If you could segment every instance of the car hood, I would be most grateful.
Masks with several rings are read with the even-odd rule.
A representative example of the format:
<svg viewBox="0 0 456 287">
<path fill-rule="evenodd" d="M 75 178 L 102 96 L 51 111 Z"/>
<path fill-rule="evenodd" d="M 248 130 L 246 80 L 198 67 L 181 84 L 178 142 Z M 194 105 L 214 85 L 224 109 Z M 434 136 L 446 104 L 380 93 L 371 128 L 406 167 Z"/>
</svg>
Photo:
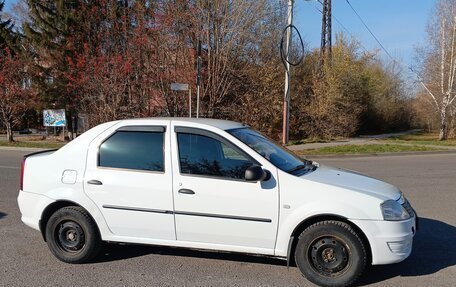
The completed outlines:
<svg viewBox="0 0 456 287">
<path fill-rule="evenodd" d="M 369 176 L 356 172 L 344 169 L 322 165 L 318 165 L 320 166 L 314 171 L 306 174 L 300 177 L 316 182 L 339 187 L 377 197 L 382 200 L 386 200 L 390 199 L 397 200 L 401 197 L 401 192 L 397 187 Z"/>
</svg>

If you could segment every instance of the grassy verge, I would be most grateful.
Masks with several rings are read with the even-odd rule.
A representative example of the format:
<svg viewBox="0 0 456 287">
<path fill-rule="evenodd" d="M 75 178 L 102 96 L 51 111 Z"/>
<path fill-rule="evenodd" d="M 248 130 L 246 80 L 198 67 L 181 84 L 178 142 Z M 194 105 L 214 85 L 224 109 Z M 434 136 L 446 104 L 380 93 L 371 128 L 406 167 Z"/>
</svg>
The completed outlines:
<svg viewBox="0 0 456 287">
<path fill-rule="evenodd" d="M 397 137 L 381 140 L 382 142 L 395 143 L 402 143 L 418 145 L 426 145 L 447 146 L 456 146 L 456 139 L 450 139 L 443 141 L 439 141 L 438 138 L 439 137 L 438 133 L 416 133 L 418 134 L 405 135 Z"/>
<path fill-rule="evenodd" d="M 415 145 L 384 144 L 367 144 L 363 145 L 345 145 L 330 147 L 325 147 L 317 149 L 311 149 L 298 151 L 297 153 L 302 156 L 307 155 L 314 155 L 337 154 L 366 154 L 387 153 L 406 152 L 429 151 L 439 151 L 445 149 L 440 149 L 431 147 Z"/>
<path fill-rule="evenodd" d="M 6 141 L 0 141 L 0 146 L 13 147 L 19 147 L 34 148 L 53 149 L 62 147 L 66 143 L 52 142 L 41 142 L 35 141 L 31 142 L 21 141 L 16 141 L 12 143 L 10 143 Z"/>
</svg>

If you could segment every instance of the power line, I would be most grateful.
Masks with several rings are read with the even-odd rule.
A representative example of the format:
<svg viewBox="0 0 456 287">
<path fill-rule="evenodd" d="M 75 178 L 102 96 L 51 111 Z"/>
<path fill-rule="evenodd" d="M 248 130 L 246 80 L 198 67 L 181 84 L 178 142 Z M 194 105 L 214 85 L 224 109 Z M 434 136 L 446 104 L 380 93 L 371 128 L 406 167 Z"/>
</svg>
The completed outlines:
<svg viewBox="0 0 456 287">
<path fill-rule="evenodd" d="M 406 64 L 401 61 L 396 60 L 388 51 L 367 25 L 366 23 L 360 15 L 354 8 L 351 3 L 347 0 L 346 1 L 347 3 L 351 9 L 362 23 L 367 30 L 379 45 L 381 48 L 392 61 L 406 67 L 409 70 L 417 77 L 419 82 L 427 89 L 421 77 L 411 66 Z M 337 19 L 335 20 L 339 23 L 340 23 Z"/>
<path fill-rule="evenodd" d="M 399 65 L 404 67 L 410 71 L 411 73 L 415 75 L 418 81 L 424 88 L 426 90 L 429 92 L 429 89 L 420 75 L 420 74 L 413 69 L 412 66 L 408 65 L 401 61 L 396 60 L 386 49 L 380 41 L 374 34 L 370 28 L 368 27 L 366 23 L 359 14 L 354 8 L 349 1 L 350 0 L 346 0 L 347 3 L 360 20 L 371 35 L 376 41 L 391 60 L 393 62 L 399 64 Z M 334 14 L 332 16 L 336 21 L 351 37 L 356 38 L 341 22 Z M 369 50 L 364 47 L 360 41 L 359 43 L 361 47 L 365 52 L 369 53 Z M 323 13 L 322 9 L 321 11 L 317 6 L 314 6 L 315 9 L 321 13 Z M 323 5 L 323 4 L 322 0 L 317 0 L 319 3 Z"/>
<path fill-rule="evenodd" d="M 347 3 L 367 30 L 379 45 L 381 48 L 391 60 L 391 61 L 400 65 L 406 68 L 412 73 L 416 76 L 421 85 L 422 85 L 427 89 L 422 78 L 421 77 L 410 65 L 408 65 L 401 61 L 396 60 L 388 51 L 367 25 L 366 23 L 360 15 L 354 8 L 349 1 L 350 0 L 346 0 Z M 351 37 L 356 38 L 341 22 L 334 14 L 332 16 L 336 21 Z M 359 42 L 360 46 L 366 51 L 364 52 L 369 52 L 369 50 Z M 321 13 L 323 13 L 323 11 L 314 6 L 316 10 L 320 12 Z M 316 0 L 321 4 L 323 4 L 322 0 Z"/>
<path fill-rule="evenodd" d="M 354 8 L 349 1 L 350 0 L 346 0 L 347 3 L 358 18 L 362 23 L 367 30 L 376 41 L 386 54 L 394 61 L 396 61 L 386 49 L 383 45 L 371 30 L 363 19 Z"/>
</svg>

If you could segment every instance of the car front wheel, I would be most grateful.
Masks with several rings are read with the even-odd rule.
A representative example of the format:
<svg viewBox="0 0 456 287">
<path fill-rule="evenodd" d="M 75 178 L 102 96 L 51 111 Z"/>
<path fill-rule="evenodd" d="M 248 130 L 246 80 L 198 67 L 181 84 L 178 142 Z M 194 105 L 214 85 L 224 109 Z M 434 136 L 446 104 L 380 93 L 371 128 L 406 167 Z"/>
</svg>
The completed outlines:
<svg viewBox="0 0 456 287">
<path fill-rule="evenodd" d="M 367 255 L 365 247 L 361 239 L 351 226 L 343 222 L 337 221 L 322 221 L 312 225 L 307 228 L 300 234 L 295 251 L 295 261 L 302 274 L 310 281 L 321 286 L 350 286 L 358 279 L 364 270 L 367 264 Z"/>
<path fill-rule="evenodd" d="M 46 226 L 46 239 L 51 252 L 61 261 L 69 263 L 84 263 L 95 257 L 100 248 L 100 239 L 97 227 L 89 215 L 82 207 L 70 206 L 59 209 L 50 217 Z"/>
</svg>

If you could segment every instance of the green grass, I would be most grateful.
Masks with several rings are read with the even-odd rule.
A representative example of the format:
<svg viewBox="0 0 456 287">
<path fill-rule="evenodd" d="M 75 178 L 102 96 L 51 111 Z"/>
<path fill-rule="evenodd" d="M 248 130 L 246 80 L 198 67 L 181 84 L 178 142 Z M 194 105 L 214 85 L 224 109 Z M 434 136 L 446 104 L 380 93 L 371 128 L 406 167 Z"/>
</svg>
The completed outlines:
<svg viewBox="0 0 456 287">
<path fill-rule="evenodd" d="M 298 155 L 314 155 L 337 154 L 366 154 L 387 153 L 427 151 L 439 151 L 444 149 L 440 149 L 431 147 L 415 145 L 409 145 L 387 144 L 366 144 L 362 145 L 345 145 L 330 147 L 325 147 L 317 149 L 311 149 L 298 151 Z"/>
<path fill-rule="evenodd" d="M 381 140 L 382 142 L 395 143 L 402 143 L 418 145 L 426 145 L 447 146 L 456 146 L 456 138 L 448 139 L 444 141 L 439 141 L 438 138 L 439 137 L 438 133 L 416 133 L 418 134 L 405 135 L 397 137 Z"/>
<path fill-rule="evenodd" d="M 12 143 L 10 143 L 6 141 L 0 141 L 0 146 L 13 147 L 21 147 L 34 148 L 53 149 L 62 147 L 66 143 L 52 142 L 44 142 L 32 141 L 28 142 L 24 141 L 16 141 Z"/>
</svg>

